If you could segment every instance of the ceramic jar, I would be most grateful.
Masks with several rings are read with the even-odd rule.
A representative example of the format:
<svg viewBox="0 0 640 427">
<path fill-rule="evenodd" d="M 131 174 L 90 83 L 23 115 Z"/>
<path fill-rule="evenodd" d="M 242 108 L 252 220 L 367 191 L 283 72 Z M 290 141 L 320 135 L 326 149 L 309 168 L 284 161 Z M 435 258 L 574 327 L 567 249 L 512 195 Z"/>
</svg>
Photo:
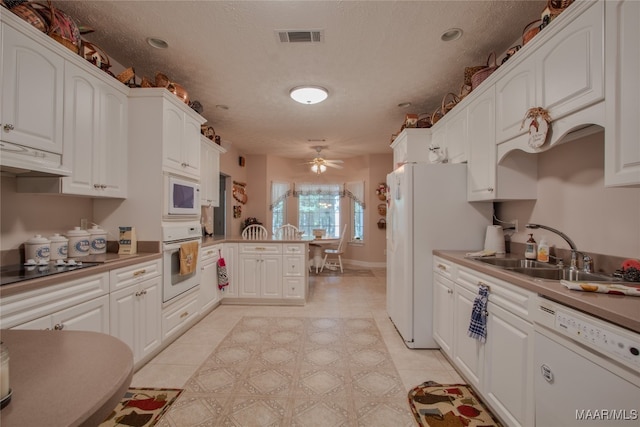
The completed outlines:
<svg viewBox="0 0 640 427">
<path fill-rule="evenodd" d="M 90 254 L 101 254 L 106 253 L 107 239 L 107 235 L 106 231 L 102 229 L 99 226 L 95 225 L 89 230 L 90 239 Z"/>
<path fill-rule="evenodd" d="M 81 227 L 74 227 L 74 229 L 67 232 L 66 236 L 69 240 L 68 245 L 68 257 L 70 258 L 81 257 L 89 255 L 90 251 L 90 234 L 85 230 L 81 229 Z"/>
<path fill-rule="evenodd" d="M 45 238 L 40 235 L 36 235 L 25 242 L 25 260 L 33 260 L 37 263 L 45 262 L 49 262 L 50 258 L 50 240 Z"/>
<path fill-rule="evenodd" d="M 59 260 L 63 260 L 67 258 L 68 252 L 68 244 L 69 240 L 65 237 L 57 233 L 49 237 L 50 242 L 50 260 L 54 261 Z"/>
</svg>

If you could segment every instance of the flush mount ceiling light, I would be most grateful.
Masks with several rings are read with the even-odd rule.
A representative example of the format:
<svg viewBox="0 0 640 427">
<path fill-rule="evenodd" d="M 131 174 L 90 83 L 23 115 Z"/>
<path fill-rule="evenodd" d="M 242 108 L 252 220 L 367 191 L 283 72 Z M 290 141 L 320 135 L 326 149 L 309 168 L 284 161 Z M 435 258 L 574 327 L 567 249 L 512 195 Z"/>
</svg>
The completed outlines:
<svg viewBox="0 0 640 427">
<path fill-rule="evenodd" d="M 325 172 L 327 168 L 326 167 L 324 164 L 315 164 L 311 166 L 311 171 L 317 174 L 320 174 Z"/>
<path fill-rule="evenodd" d="M 167 42 L 166 41 L 159 38 L 153 37 L 148 37 L 146 40 L 149 45 L 155 48 L 160 49 L 167 49 L 169 46 Z"/>
<path fill-rule="evenodd" d="M 461 37 L 463 33 L 462 29 L 456 28 L 452 28 L 447 30 L 441 35 L 441 40 L 446 42 L 451 41 L 457 40 Z"/>
<path fill-rule="evenodd" d="M 290 97 L 294 100 L 300 103 L 305 104 L 315 104 L 324 101 L 328 96 L 328 92 L 325 88 L 317 86 L 299 86 L 291 89 L 290 93 Z"/>
</svg>

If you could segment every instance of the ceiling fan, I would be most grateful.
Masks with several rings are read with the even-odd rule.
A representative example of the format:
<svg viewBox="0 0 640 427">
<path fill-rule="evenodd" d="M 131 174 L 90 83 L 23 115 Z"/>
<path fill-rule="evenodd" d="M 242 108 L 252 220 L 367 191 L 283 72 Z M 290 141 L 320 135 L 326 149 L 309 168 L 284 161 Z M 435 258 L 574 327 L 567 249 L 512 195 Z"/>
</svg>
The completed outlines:
<svg viewBox="0 0 640 427">
<path fill-rule="evenodd" d="M 317 152 L 316 157 L 312 160 L 303 164 L 311 165 L 311 171 L 320 174 L 325 172 L 327 167 L 341 169 L 343 168 L 339 164 L 344 162 L 341 160 L 330 160 L 320 157 L 321 150 L 328 148 L 328 146 L 314 146 L 310 148 L 312 148 Z"/>
</svg>

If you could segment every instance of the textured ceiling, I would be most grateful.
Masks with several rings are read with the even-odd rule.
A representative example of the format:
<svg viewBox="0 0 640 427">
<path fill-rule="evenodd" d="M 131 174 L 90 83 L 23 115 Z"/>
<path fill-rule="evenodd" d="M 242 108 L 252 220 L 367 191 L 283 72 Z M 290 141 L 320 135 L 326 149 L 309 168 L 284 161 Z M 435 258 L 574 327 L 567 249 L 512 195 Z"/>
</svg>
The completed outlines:
<svg viewBox="0 0 640 427">
<path fill-rule="evenodd" d="M 398 132 L 406 113 L 433 112 L 447 92 L 459 93 L 465 66 L 482 64 L 490 51 L 503 52 L 519 40 L 526 25 L 540 16 L 545 1 L 144 1 L 54 1 L 55 5 L 81 23 L 97 30 L 85 38 L 103 48 L 111 58 L 125 67 L 134 66 L 137 76 L 146 76 L 152 80 L 158 71 L 185 87 L 192 100 L 198 100 L 204 107 L 203 115 L 225 143 L 232 144 L 245 154 L 268 154 L 296 158 L 312 158 L 315 153 L 311 146 L 326 145 L 323 155 L 329 158 L 344 158 L 371 153 L 389 153 L 390 134 Z M 304 84 L 321 85 L 329 90 L 329 98 L 320 105 L 300 105 L 287 96 L 291 88 Z M 323 30 L 324 42 L 312 44 L 283 44 L 277 39 L 276 30 L 310 30 Z M 439 36 L 451 27 L 463 28 L 464 34 L 459 40 L 443 43 Z M 167 50 L 154 49 L 145 42 L 147 37 L 157 37 L 169 42 Z M 409 108 L 398 108 L 402 102 L 412 102 Z M 215 107 L 219 104 L 229 106 L 227 111 Z"/>
</svg>

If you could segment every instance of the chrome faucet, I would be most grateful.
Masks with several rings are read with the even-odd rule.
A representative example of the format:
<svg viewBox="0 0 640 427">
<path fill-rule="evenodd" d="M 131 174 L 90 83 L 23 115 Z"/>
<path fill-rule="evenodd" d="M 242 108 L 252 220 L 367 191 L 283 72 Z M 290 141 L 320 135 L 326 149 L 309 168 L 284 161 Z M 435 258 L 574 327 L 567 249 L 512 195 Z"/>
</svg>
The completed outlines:
<svg viewBox="0 0 640 427">
<path fill-rule="evenodd" d="M 593 259 L 592 257 L 577 250 L 575 243 L 564 233 L 556 229 L 543 225 L 530 223 L 525 225 L 526 228 L 531 229 L 537 229 L 541 228 L 552 232 L 560 236 L 567 242 L 571 249 L 571 261 L 570 270 L 577 270 L 577 259 L 578 255 L 582 255 L 583 270 L 586 272 L 593 272 Z"/>
</svg>

